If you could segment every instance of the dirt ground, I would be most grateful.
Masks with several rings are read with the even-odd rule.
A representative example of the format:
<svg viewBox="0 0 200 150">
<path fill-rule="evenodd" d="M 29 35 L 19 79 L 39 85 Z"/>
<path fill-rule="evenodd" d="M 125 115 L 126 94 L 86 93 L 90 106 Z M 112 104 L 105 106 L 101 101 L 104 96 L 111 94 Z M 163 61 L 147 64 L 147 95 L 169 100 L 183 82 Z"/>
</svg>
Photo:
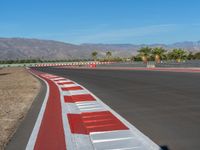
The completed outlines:
<svg viewBox="0 0 200 150">
<path fill-rule="evenodd" d="M 0 149 L 3 149 L 6 144 L 12 136 L 16 130 L 16 129 L 20 123 L 23 119 L 31 105 L 34 99 L 38 93 L 40 89 L 40 85 L 39 81 L 30 74 L 29 74 L 25 68 L 0 68 Z"/>
</svg>

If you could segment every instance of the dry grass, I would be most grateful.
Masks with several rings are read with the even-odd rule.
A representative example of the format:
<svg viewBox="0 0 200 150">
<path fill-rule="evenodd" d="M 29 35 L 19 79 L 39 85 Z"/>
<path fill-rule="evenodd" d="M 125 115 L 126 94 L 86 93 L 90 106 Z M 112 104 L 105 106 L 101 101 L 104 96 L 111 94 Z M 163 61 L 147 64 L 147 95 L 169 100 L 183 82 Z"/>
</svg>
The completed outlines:
<svg viewBox="0 0 200 150">
<path fill-rule="evenodd" d="M 25 68 L 2 68 L 4 69 L 0 69 L 0 149 L 2 149 L 12 136 L 19 124 L 26 114 L 39 90 L 40 90 L 40 85 L 39 81 L 27 72 Z"/>
</svg>

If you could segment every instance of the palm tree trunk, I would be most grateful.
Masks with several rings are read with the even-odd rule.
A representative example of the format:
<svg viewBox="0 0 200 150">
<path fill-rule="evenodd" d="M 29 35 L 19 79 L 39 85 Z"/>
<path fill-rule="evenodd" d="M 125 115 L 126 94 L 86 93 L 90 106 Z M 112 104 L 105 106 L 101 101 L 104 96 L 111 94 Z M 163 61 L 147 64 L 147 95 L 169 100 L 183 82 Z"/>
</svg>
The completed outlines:
<svg viewBox="0 0 200 150">
<path fill-rule="evenodd" d="M 160 63 L 161 62 L 160 57 L 159 55 L 155 55 L 155 61 L 156 63 Z"/>
<path fill-rule="evenodd" d="M 145 64 L 147 63 L 147 56 L 142 56 L 142 59 Z"/>
</svg>

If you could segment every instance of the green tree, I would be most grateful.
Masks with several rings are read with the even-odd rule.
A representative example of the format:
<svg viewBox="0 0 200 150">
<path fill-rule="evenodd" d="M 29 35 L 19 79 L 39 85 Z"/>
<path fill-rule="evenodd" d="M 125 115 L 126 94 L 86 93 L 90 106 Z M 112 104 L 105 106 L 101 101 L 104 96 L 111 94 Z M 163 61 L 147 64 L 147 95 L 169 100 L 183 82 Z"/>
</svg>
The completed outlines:
<svg viewBox="0 0 200 150">
<path fill-rule="evenodd" d="M 164 48 L 160 47 L 155 47 L 157 48 L 153 48 L 151 53 L 152 53 L 153 56 L 156 62 L 156 63 L 160 63 L 161 59 L 165 58 L 164 57 L 164 55 L 166 51 Z"/>
<path fill-rule="evenodd" d="M 194 58 L 196 59 L 200 59 L 200 52 L 198 52 L 194 54 Z"/>
<path fill-rule="evenodd" d="M 142 59 L 140 55 L 139 54 L 137 55 L 132 57 L 131 59 L 134 61 L 142 61 Z"/>
<path fill-rule="evenodd" d="M 188 56 L 187 54 L 187 59 L 190 60 L 196 59 L 195 58 L 195 54 L 194 56 L 193 52 L 189 52 Z"/>
<path fill-rule="evenodd" d="M 112 55 L 112 52 L 111 51 L 107 51 L 106 54 L 106 56 L 108 60 L 109 62 Z"/>
<path fill-rule="evenodd" d="M 152 48 L 148 47 L 143 47 L 138 50 L 139 54 L 141 57 L 144 63 L 148 63 L 147 62 L 149 58 L 152 50 Z"/>
<path fill-rule="evenodd" d="M 187 55 L 187 52 L 182 49 L 173 49 L 172 52 L 169 53 L 169 57 L 172 59 L 176 60 L 177 62 L 181 62 L 181 60 L 186 59 Z"/>
<path fill-rule="evenodd" d="M 92 57 L 94 61 L 96 61 L 98 53 L 96 52 L 98 51 L 94 51 L 93 53 L 92 51 Z"/>
</svg>

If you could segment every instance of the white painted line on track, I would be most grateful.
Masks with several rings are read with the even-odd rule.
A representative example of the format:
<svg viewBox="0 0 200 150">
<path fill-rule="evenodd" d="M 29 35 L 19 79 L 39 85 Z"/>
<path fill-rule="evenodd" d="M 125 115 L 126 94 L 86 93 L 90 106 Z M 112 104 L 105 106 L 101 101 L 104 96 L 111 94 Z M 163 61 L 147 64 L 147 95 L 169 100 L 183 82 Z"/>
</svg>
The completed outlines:
<svg viewBox="0 0 200 150">
<path fill-rule="evenodd" d="M 75 102 L 76 108 L 77 106 L 81 113 L 82 112 L 94 112 L 103 111 L 107 111 L 105 108 L 96 101 L 85 101 L 83 102 L 76 102 L 76 104 Z"/>
<path fill-rule="evenodd" d="M 49 86 L 47 82 L 43 79 L 38 76 L 39 75 L 33 74 L 31 71 L 30 73 L 32 74 L 43 81 L 45 84 L 47 89 L 45 97 L 41 108 L 36 121 L 32 132 L 30 137 L 28 141 L 28 143 L 26 147 L 26 150 L 33 150 L 36 142 L 37 137 L 41 124 L 42 120 L 46 107 L 49 95 Z"/>
<path fill-rule="evenodd" d="M 68 87 L 74 87 L 79 85 L 75 84 L 71 83 L 73 84 L 68 84 L 60 85 L 61 88 Z"/>
<path fill-rule="evenodd" d="M 89 94 L 89 92 L 88 91 L 84 89 L 85 90 L 81 90 L 69 91 L 62 91 L 62 95 L 65 96 L 79 95 L 84 94 Z"/>
<path fill-rule="evenodd" d="M 72 135 L 76 142 L 76 150 L 95 150 L 95 146 L 94 148 L 92 143 L 91 145 L 91 140 L 89 135 L 77 134 L 72 134 Z"/>
<path fill-rule="evenodd" d="M 62 83 L 67 82 L 71 82 L 71 80 L 65 79 L 66 80 L 53 81 L 56 83 Z"/>
<path fill-rule="evenodd" d="M 51 79 L 54 81 L 62 80 L 66 80 L 66 78 L 60 77 L 58 77 L 56 78 Z"/>
<path fill-rule="evenodd" d="M 75 105 L 77 104 L 71 103 L 64 103 L 63 106 L 63 110 L 64 108 L 65 112 L 68 112 L 68 109 L 70 109 L 70 113 L 75 114 L 80 114 L 81 113 L 77 106 Z M 66 114 L 65 115 L 66 117 Z"/>
</svg>

